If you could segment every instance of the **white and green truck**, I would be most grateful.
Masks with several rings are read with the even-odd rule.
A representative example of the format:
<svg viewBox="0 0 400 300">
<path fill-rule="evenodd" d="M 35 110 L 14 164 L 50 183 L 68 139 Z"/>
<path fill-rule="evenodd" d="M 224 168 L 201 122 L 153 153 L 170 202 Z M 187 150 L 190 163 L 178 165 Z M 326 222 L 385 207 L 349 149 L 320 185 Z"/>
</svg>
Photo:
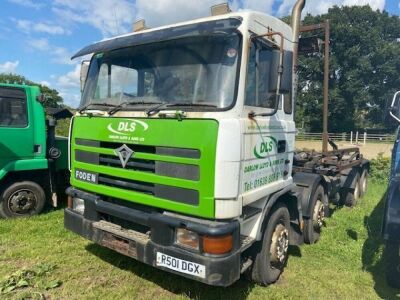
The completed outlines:
<svg viewBox="0 0 400 300">
<path fill-rule="evenodd" d="M 231 12 L 223 5 L 212 8 L 213 16 L 152 29 L 137 25 L 135 32 L 96 43 L 82 49 L 74 58 L 93 53 L 87 72 L 80 76 L 84 80 L 81 107 L 71 121 L 70 149 L 71 187 L 67 189 L 69 203 L 65 213 L 65 227 L 90 240 L 160 269 L 212 285 L 227 286 L 239 279 L 242 273 L 248 272 L 254 282 L 265 285 L 275 282 L 285 267 L 289 245 L 317 242 L 330 201 L 352 205 L 366 190 L 368 162 L 363 160 L 357 148 L 318 153 L 295 153 L 295 133 L 294 112 L 299 34 L 301 14 L 305 1 L 298 0 L 293 9 L 291 26 L 272 16 L 253 11 Z"/>
</svg>

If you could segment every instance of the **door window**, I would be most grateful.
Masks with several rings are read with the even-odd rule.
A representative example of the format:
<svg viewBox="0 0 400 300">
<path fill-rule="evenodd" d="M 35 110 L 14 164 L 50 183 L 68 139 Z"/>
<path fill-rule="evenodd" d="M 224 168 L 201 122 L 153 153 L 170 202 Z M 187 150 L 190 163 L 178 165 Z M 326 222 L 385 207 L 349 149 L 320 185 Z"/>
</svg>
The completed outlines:
<svg viewBox="0 0 400 300">
<path fill-rule="evenodd" d="M 12 89 L 0 88 L 0 127 L 25 127 L 28 125 L 27 110 L 27 103 L 25 94 L 23 90 Z"/>
<path fill-rule="evenodd" d="M 276 93 L 270 92 L 269 81 L 270 72 L 272 56 L 272 49 L 260 43 L 252 43 L 250 50 L 250 52 L 248 68 L 246 84 L 246 94 L 245 105 L 270 109 L 274 109 L 277 100 Z"/>
</svg>

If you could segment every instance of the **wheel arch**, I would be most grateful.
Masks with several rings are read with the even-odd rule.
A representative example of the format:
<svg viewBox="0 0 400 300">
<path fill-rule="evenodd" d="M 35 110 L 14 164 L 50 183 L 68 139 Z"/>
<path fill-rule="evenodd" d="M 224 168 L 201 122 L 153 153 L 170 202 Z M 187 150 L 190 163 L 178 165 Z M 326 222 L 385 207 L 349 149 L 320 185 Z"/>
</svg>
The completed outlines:
<svg viewBox="0 0 400 300">
<path fill-rule="evenodd" d="M 26 181 L 30 181 L 35 183 L 41 186 L 46 193 L 49 187 L 49 183 L 48 185 L 49 179 L 48 169 L 37 169 L 39 170 L 20 171 L 16 171 L 8 172 L 4 178 L 0 181 L 1 183 L 0 188 L 0 192 L 4 191 L 9 185 L 15 183 L 15 182 Z"/>
<path fill-rule="evenodd" d="M 298 201 L 298 199 L 293 192 L 293 186 L 288 186 L 288 187 L 269 196 L 269 198 L 262 212 L 261 222 L 257 231 L 257 235 L 256 240 L 260 241 L 262 239 L 263 233 L 265 229 L 267 224 L 268 216 L 271 212 L 273 208 L 277 203 L 281 203 L 285 204 L 288 209 L 290 217 L 290 221 L 295 220 L 301 220 L 302 216 L 301 209 L 301 205 Z"/>
<path fill-rule="evenodd" d="M 312 197 L 320 184 L 323 188 L 325 193 L 324 205 L 328 205 L 328 196 L 330 188 L 330 184 L 323 176 L 316 174 L 299 172 L 294 174 L 293 178 L 296 185 L 296 191 L 298 196 L 301 200 L 301 205 L 302 209 L 303 217 L 307 218 L 311 217 L 313 212 Z"/>
</svg>

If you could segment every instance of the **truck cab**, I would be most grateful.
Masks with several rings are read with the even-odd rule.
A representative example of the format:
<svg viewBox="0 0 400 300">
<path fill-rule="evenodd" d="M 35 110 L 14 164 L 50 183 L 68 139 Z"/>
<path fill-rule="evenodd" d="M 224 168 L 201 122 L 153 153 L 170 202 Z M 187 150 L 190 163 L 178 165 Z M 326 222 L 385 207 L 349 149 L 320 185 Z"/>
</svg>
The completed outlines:
<svg viewBox="0 0 400 300">
<path fill-rule="evenodd" d="M 340 176 L 330 179 L 329 174 L 297 173 L 299 185 L 293 179 L 295 128 L 293 118 L 297 79 L 297 51 L 301 11 L 305 2 L 298 0 L 293 9 L 292 24 L 288 25 L 277 18 L 258 12 L 229 12 L 187 22 L 151 29 L 138 26 L 136 32 L 99 42 L 81 49 L 74 57 L 93 53 L 84 85 L 81 107 L 73 119 L 70 138 L 71 186 L 68 190 L 69 206 L 65 211 L 65 227 L 99 244 L 161 269 L 212 285 L 228 286 L 238 279 L 242 273 L 249 272 L 253 281 L 265 285 L 275 282 L 279 277 L 287 261 L 289 244 L 317 241 L 329 199 L 339 192 L 332 188 L 341 184 Z M 345 190 L 353 194 L 358 189 L 362 168 L 354 171 Z"/>
<path fill-rule="evenodd" d="M 0 217 L 13 217 L 37 214 L 42 211 L 46 201 L 46 194 L 54 190 L 49 187 L 52 174 L 49 170 L 55 157 L 51 158 L 47 152 L 49 144 L 47 132 L 51 132 L 46 126 L 46 117 L 44 109 L 40 101 L 40 92 L 39 87 L 35 86 L 12 84 L 0 84 Z M 67 139 L 58 138 L 56 143 L 53 138 L 56 148 L 65 150 L 63 157 L 67 156 Z M 54 171 L 67 170 L 67 161 L 64 160 L 63 166 L 61 162 L 54 166 Z"/>
</svg>

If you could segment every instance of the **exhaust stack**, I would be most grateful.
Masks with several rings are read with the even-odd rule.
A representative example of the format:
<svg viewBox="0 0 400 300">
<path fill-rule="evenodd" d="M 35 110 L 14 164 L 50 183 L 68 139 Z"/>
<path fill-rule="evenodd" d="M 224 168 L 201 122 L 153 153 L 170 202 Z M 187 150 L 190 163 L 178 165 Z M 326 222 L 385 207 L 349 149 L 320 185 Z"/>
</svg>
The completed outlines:
<svg viewBox="0 0 400 300">
<path fill-rule="evenodd" d="M 293 35 L 292 39 L 294 44 L 295 44 L 293 51 L 293 64 L 294 72 L 297 73 L 298 61 L 298 50 L 299 36 L 300 30 L 301 14 L 306 2 L 306 0 L 297 0 L 297 1 L 294 7 L 293 6 L 291 21 L 291 26 L 293 30 Z M 297 81 L 296 79 L 296 83 L 297 85 Z"/>
</svg>

